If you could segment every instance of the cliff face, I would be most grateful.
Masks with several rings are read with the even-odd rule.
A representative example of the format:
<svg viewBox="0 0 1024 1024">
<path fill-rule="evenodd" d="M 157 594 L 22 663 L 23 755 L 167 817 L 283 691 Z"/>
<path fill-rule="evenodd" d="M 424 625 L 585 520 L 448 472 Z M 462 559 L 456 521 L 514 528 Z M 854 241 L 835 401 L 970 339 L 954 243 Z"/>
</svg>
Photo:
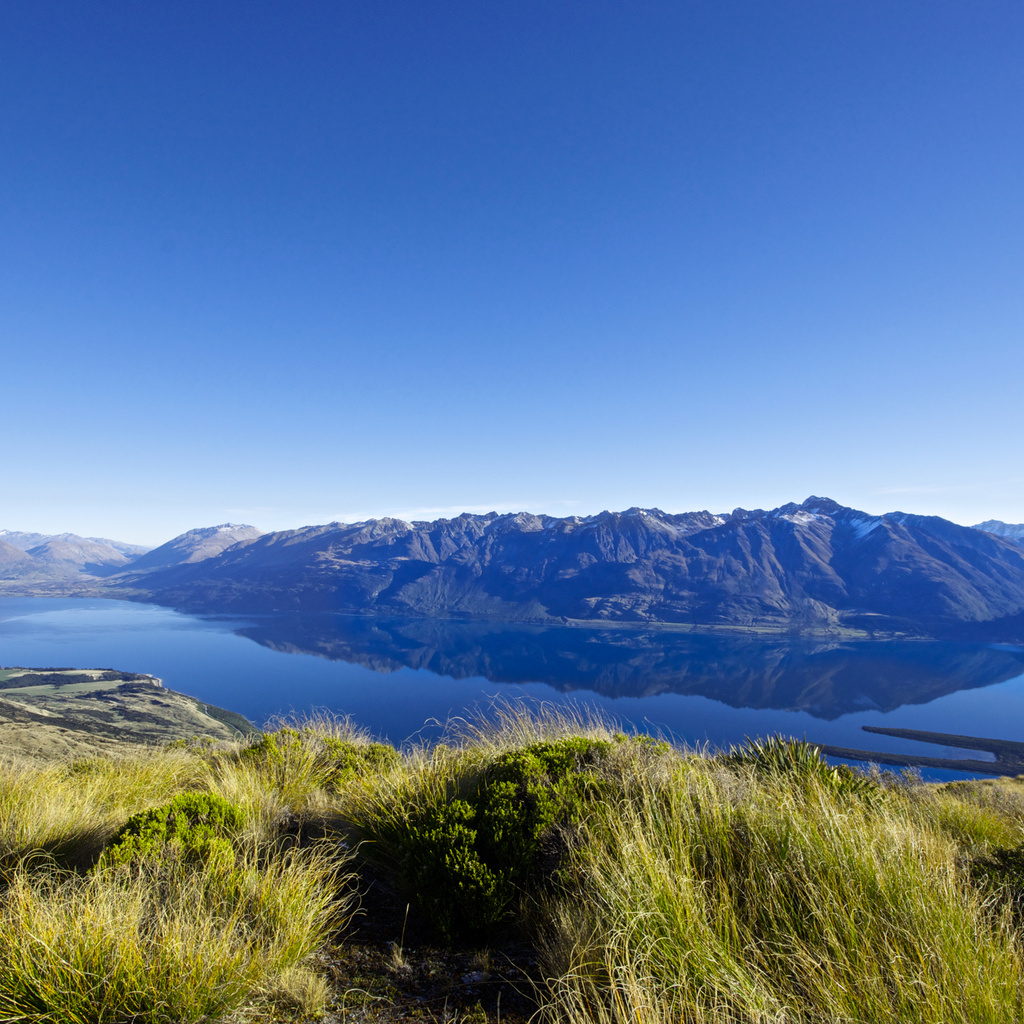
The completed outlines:
<svg viewBox="0 0 1024 1024">
<path fill-rule="evenodd" d="M 492 514 L 412 523 L 389 519 L 314 527 L 261 535 L 199 562 L 158 568 L 109 581 L 161 602 L 191 609 L 326 610 L 519 621 L 579 620 L 820 629 L 843 625 L 920 633 L 967 633 L 1015 638 L 1024 632 L 1024 549 L 994 535 L 936 518 L 894 513 L 873 517 L 820 497 L 768 511 L 737 510 L 728 516 L 637 509 L 582 518 Z"/>
</svg>

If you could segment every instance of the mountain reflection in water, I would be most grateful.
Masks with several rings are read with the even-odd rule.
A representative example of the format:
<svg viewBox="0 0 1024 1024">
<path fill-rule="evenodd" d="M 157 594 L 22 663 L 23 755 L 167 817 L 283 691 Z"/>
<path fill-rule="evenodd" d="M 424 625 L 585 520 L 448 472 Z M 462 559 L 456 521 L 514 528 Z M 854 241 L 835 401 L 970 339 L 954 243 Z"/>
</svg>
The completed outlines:
<svg viewBox="0 0 1024 1024">
<path fill-rule="evenodd" d="M 648 629 L 555 627 L 429 619 L 391 619 L 303 613 L 252 620 L 235 632 L 276 651 L 312 654 L 388 673 L 408 666 L 459 679 L 479 677 L 499 683 L 545 683 L 564 692 L 588 690 L 606 697 L 642 697 L 663 694 L 698 695 L 738 708 L 796 710 L 828 721 L 858 710 L 890 711 L 904 704 L 924 704 L 956 691 L 989 686 L 1024 674 L 1024 651 L 941 641 L 860 640 L 852 641 L 744 634 L 687 633 Z"/>
</svg>

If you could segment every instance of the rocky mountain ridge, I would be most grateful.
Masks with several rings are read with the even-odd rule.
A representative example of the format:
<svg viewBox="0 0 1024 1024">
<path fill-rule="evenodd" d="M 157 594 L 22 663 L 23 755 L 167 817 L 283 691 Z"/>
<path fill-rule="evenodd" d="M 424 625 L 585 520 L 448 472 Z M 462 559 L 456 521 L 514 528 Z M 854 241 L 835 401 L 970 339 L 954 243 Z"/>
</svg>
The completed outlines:
<svg viewBox="0 0 1024 1024">
<path fill-rule="evenodd" d="M 675 514 L 640 508 L 561 518 L 524 512 L 408 522 L 391 518 L 321 525 L 263 534 L 254 527 L 230 524 L 190 531 L 149 552 L 100 560 L 82 539 L 53 538 L 25 550 L 0 536 L 0 580 L 8 580 L 7 592 L 49 592 L 37 582 L 59 577 L 68 592 L 143 599 L 196 611 L 325 611 L 516 622 L 582 622 L 835 632 L 850 629 L 882 633 L 1024 640 L 1024 549 L 1012 536 L 1014 528 L 994 521 L 967 528 L 937 517 L 894 512 L 876 516 L 814 496 L 770 510 L 737 509 L 725 516 L 706 511 Z"/>
<path fill-rule="evenodd" d="M 561 518 L 526 513 L 470 515 L 427 522 L 383 518 L 352 524 L 335 523 L 267 534 L 234 545 L 202 561 L 112 577 L 110 586 L 131 586 L 138 596 L 190 610 L 321 610 L 506 621 L 641 623 L 831 631 L 847 628 L 918 635 L 1024 637 L 1024 549 L 997 535 L 933 517 L 896 512 L 875 516 L 815 496 L 771 510 L 735 510 L 727 516 L 703 512 L 672 514 L 649 508 Z"/>
</svg>

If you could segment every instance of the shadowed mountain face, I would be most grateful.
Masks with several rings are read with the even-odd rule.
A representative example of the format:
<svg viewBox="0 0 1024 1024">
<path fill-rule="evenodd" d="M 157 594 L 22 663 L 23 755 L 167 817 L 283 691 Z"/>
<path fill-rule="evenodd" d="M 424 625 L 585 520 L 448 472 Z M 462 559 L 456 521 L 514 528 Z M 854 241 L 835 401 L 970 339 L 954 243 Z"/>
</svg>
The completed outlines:
<svg viewBox="0 0 1024 1024">
<path fill-rule="evenodd" d="M 272 649 L 288 653 L 305 653 L 358 664 L 382 673 L 404 668 L 424 669 L 457 679 L 480 677 L 499 683 L 542 682 L 563 691 L 590 690 L 607 697 L 642 697 L 663 694 L 698 695 L 736 707 L 800 710 L 826 720 L 869 709 L 890 711 L 904 704 L 923 704 L 955 691 L 987 686 L 1024 674 L 1024 652 L 968 644 L 905 641 L 833 642 L 753 635 L 683 634 L 662 630 L 574 627 L 504 626 L 490 623 L 293 613 L 270 616 L 236 632 Z"/>
<path fill-rule="evenodd" d="M 928 635 L 1024 638 L 1024 549 L 998 536 L 937 518 L 895 513 L 874 517 L 817 497 L 769 511 L 737 510 L 727 517 L 702 512 L 677 515 L 638 509 L 583 518 L 493 514 L 411 523 L 386 518 L 352 525 L 334 524 L 263 535 L 201 562 L 133 573 L 111 583 L 130 584 L 136 594 L 173 606 L 199 610 L 317 610 L 524 622 L 600 621 L 754 627 L 822 631 L 848 627 Z"/>
</svg>

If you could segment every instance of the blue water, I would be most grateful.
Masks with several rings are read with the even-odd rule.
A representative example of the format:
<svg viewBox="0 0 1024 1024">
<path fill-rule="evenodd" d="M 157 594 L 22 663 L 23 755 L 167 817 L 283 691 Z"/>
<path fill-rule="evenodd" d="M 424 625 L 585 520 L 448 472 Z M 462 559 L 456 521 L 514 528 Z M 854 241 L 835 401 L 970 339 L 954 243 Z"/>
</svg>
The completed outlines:
<svg viewBox="0 0 1024 1024">
<path fill-rule="evenodd" d="M 999 645 L 864 641 L 852 643 L 612 629 L 541 628 L 417 620 L 383 620 L 311 614 L 201 618 L 150 605 L 103 600 L 2 598 L 0 602 L 0 665 L 105 667 L 156 674 L 168 687 L 239 712 L 260 725 L 273 716 L 322 709 L 349 716 L 377 736 L 398 743 L 413 738 L 435 739 L 445 721 L 501 699 L 586 705 L 625 723 L 690 744 L 728 747 L 750 737 L 778 732 L 844 746 L 957 757 L 961 751 L 861 732 L 862 724 L 1021 740 L 1024 726 L 1024 650 Z"/>
</svg>

